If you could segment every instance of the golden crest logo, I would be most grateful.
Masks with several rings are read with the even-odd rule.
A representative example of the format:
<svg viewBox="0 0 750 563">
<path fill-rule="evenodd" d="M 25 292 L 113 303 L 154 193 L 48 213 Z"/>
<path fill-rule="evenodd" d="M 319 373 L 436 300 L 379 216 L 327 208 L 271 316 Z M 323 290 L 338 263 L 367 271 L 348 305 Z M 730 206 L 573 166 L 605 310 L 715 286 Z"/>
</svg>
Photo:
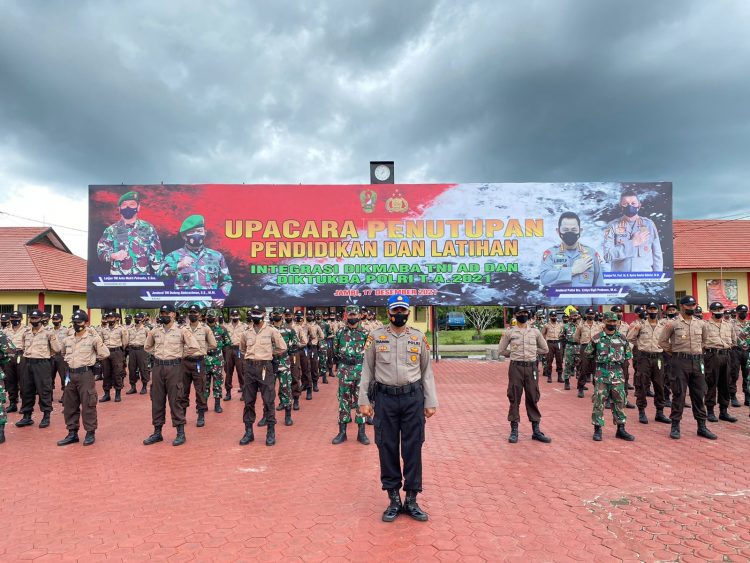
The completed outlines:
<svg viewBox="0 0 750 563">
<path fill-rule="evenodd" d="M 403 213 L 407 212 L 409 208 L 407 200 L 404 198 L 402 196 L 398 190 L 396 190 L 391 198 L 387 198 L 385 206 L 387 211 L 391 213 Z"/>
<path fill-rule="evenodd" d="M 377 194 L 375 191 L 367 189 L 368 190 L 363 190 L 360 194 L 360 200 L 362 208 L 365 213 L 371 213 L 374 211 L 377 199 Z"/>
</svg>

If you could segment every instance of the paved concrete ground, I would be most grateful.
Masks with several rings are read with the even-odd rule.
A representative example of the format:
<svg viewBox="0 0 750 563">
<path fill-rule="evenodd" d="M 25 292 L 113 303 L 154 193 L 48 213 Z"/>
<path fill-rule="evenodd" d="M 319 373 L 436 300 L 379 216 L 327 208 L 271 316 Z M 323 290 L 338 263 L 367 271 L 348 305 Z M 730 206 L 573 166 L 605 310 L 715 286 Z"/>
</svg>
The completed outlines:
<svg viewBox="0 0 750 563">
<path fill-rule="evenodd" d="M 8 427 L 8 442 L 0 447 L 2 462 L 0 560 L 164 560 L 172 561 L 345 560 L 546 561 L 746 561 L 750 559 L 750 483 L 749 471 L 750 425 L 747 408 L 733 409 L 741 422 L 712 424 L 720 439 L 714 443 L 696 437 L 694 420 L 686 420 L 680 442 L 668 439 L 669 425 L 628 423 L 637 440 L 633 444 L 616 440 L 608 419 L 603 443 L 591 441 L 590 396 L 583 400 L 553 384 L 542 383 L 542 429 L 554 439 L 550 446 L 530 441 L 530 423 L 522 421 L 520 443 L 507 444 L 506 364 L 446 359 L 436 367 L 441 407 L 429 422 L 424 457 L 425 491 L 420 501 L 431 517 L 428 523 L 417 523 L 402 515 L 391 525 L 379 521 L 387 496 L 379 490 L 376 446 L 363 447 L 352 439 L 339 447 L 329 444 L 336 431 L 335 385 L 327 385 L 296 414 L 293 428 L 279 427 L 277 446 L 269 448 L 261 440 L 242 448 L 237 443 L 242 434 L 240 400 L 230 401 L 221 416 L 209 412 L 205 429 L 194 428 L 195 414 L 190 411 L 186 445 L 175 449 L 168 441 L 146 448 L 140 442 L 151 431 L 149 399 L 139 394 L 99 406 L 100 427 L 94 447 L 56 447 L 55 442 L 65 435 L 61 414 L 56 410 L 50 429 Z M 171 441 L 175 430 L 168 428 L 165 436 Z"/>
</svg>

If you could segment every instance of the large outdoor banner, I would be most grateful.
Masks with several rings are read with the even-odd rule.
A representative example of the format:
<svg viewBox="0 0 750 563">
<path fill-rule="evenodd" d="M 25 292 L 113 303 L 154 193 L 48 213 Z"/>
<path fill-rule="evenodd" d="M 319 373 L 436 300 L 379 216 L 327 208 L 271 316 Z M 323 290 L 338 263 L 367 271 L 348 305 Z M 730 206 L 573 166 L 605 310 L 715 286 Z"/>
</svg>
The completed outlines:
<svg viewBox="0 0 750 563">
<path fill-rule="evenodd" d="M 206 306 L 305 306 L 357 304 L 382 305 L 393 292 L 409 294 L 415 304 L 598 305 L 673 301 L 672 188 L 670 183 L 614 183 L 369 185 L 179 185 L 90 186 L 88 306 L 155 307 L 168 302 L 183 306 L 196 303 Z"/>
</svg>

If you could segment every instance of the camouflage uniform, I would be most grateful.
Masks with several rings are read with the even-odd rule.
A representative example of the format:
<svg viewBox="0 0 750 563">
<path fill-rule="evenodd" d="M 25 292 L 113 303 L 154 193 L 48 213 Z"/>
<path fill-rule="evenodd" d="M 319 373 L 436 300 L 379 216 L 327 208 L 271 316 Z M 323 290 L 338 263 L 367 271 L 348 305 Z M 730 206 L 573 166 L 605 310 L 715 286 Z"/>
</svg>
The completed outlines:
<svg viewBox="0 0 750 563">
<path fill-rule="evenodd" d="M 225 260 L 220 252 L 205 247 L 195 252 L 185 246 L 168 254 L 159 269 L 157 275 L 161 277 L 174 277 L 174 290 L 209 289 L 220 289 L 223 293 L 227 297 L 231 291 L 233 281 Z M 191 304 L 196 304 L 203 307 L 211 307 L 213 303 L 207 300 L 177 303 L 175 307 L 185 307 Z M 183 258 L 190 258 L 193 262 L 188 266 L 177 269 L 178 265 Z"/>
<path fill-rule="evenodd" d="M 216 349 L 210 351 L 205 359 L 206 371 L 206 383 L 204 391 L 205 397 L 207 400 L 212 389 L 214 399 L 222 399 L 223 373 L 224 364 L 223 353 L 223 349 L 227 347 L 231 346 L 231 339 L 227 331 L 223 326 L 217 322 L 212 325 L 207 325 L 212 331 L 217 343 Z M 221 317 L 216 315 L 217 319 Z"/>
<path fill-rule="evenodd" d="M 538 315 L 530 326 L 537 329 L 541 333 L 544 326 L 545 326 L 546 322 L 545 317 Z M 540 372 L 537 368 L 537 373 L 546 373 L 546 367 L 547 359 L 546 355 L 542 354 L 537 354 L 537 363 L 542 363 L 542 369 Z"/>
<path fill-rule="evenodd" d="M 750 323 L 746 323 L 746 324 L 739 326 L 737 341 L 737 343 L 741 350 L 746 350 L 750 349 Z M 750 357 L 748 357 L 744 367 L 743 373 L 746 369 L 749 374 L 744 382 L 743 389 L 747 389 L 750 384 Z"/>
<path fill-rule="evenodd" d="M 0 331 L 0 426 L 4 426 L 7 421 L 7 414 L 5 408 L 7 397 L 4 383 L 5 375 L 2 367 L 6 365 L 11 361 L 11 358 L 15 358 L 15 347 L 7 336 L 4 331 Z"/>
<path fill-rule="evenodd" d="M 575 335 L 577 328 L 576 322 L 569 322 L 565 324 L 563 331 L 563 338 L 566 342 L 564 354 L 564 359 L 563 380 L 567 381 L 575 375 L 579 360 L 579 346 L 575 339 Z"/>
<path fill-rule="evenodd" d="M 279 391 L 278 393 L 280 406 L 285 410 L 292 408 L 292 377 L 289 354 L 288 353 L 278 357 L 276 376 L 279 382 Z M 279 326 L 274 325 L 280 333 L 287 346 L 287 350 L 299 349 L 299 341 L 295 329 L 286 322 Z"/>
<path fill-rule="evenodd" d="M 585 353 L 592 358 L 596 365 L 594 381 L 592 424 L 596 426 L 604 426 L 604 403 L 606 398 L 611 398 L 613 419 L 616 425 L 624 424 L 626 420 L 626 415 L 624 411 L 626 398 L 623 370 L 623 363 L 632 358 L 632 351 L 625 337 L 617 330 L 610 336 L 603 331 L 594 337 L 590 343 L 586 346 Z"/>
<path fill-rule="evenodd" d="M 159 237 L 154 227 L 148 222 L 138 219 L 131 225 L 126 224 L 122 219 L 116 223 L 106 228 L 97 245 L 97 255 L 101 261 L 110 263 L 110 275 L 145 275 L 157 272 L 163 259 L 163 254 Z M 127 250 L 128 256 L 123 260 L 110 262 L 110 255 L 121 250 Z"/>
<path fill-rule="evenodd" d="M 358 326 L 354 328 L 347 326 L 338 331 L 333 340 L 333 348 L 334 360 L 338 365 L 338 371 L 337 376 L 339 380 L 338 396 L 339 404 L 339 424 L 345 424 L 351 423 L 351 409 L 357 409 L 359 398 L 359 391 L 364 355 L 364 349 L 368 333 Z M 364 417 L 357 413 L 355 420 L 356 424 L 364 424 Z"/>
<path fill-rule="evenodd" d="M 323 332 L 323 336 L 320 340 L 318 347 L 319 368 L 320 376 L 323 378 L 327 378 L 328 374 L 328 350 L 329 344 L 328 339 L 331 335 L 331 327 L 326 320 L 321 320 L 317 322 Z"/>
</svg>

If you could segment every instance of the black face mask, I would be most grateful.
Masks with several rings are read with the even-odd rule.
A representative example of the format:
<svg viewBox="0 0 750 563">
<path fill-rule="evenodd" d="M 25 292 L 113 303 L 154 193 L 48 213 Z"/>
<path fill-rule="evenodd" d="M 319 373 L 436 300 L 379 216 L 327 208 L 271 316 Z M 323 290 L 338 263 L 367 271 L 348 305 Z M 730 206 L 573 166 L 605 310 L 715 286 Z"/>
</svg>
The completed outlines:
<svg viewBox="0 0 750 563">
<path fill-rule="evenodd" d="M 263 318 L 262 316 L 251 316 L 251 320 L 254 325 L 260 324 L 262 322 Z"/>
<path fill-rule="evenodd" d="M 306 319 L 308 322 L 312 322 L 314 321 L 314 317 L 312 316 L 307 316 Z"/>
<path fill-rule="evenodd" d="M 357 318 L 348 318 L 347 321 L 348 324 L 353 326 L 359 323 L 359 319 Z"/>
<path fill-rule="evenodd" d="M 581 233 L 568 231 L 563 233 L 560 235 L 563 242 L 568 246 L 573 246 L 579 239 Z"/>
<path fill-rule="evenodd" d="M 285 322 L 289 324 L 293 323 L 294 320 L 293 317 L 285 317 Z"/>
<path fill-rule="evenodd" d="M 589 320 L 594 320 L 594 315 L 586 315 L 586 319 Z"/>
<path fill-rule="evenodd" d="M 632 205 L 627 205 L 629 206 L 622 207 L 623 214 L 628 217 L 633 217 L 637 215 L 639 211 L 639 208 Z"/>
<path fill-rule="evenodd" d="M 197 314 L 193 315 L 193 314 L 189 315 L 188 314 L 188 318 L 191 322 L 195 322 L 198 321 L 199 317 Z"/>
<path fill-rule="evenodd" d="M 208 317 L 210 318 L 207 318 L 207 322 L 210 326 L 211 325 L 215 324 L 216 320 L 216 319 L 212 317 Z"/>
<path fill-rule="evenodd" d="M 667 317 L 670 319 L 672 319 L 676 318 L 677 314 L 678 313 L 667 313 Z"/>
<path fill-rule="evenodd" d="M 56 327 L 59 327 L 61 325 L 61 321 L 53 321 L 53 325 Z"/>
<path fill-rule="evenodd" d="M 128 327 L 129 326 L 132 324 L 132 320 L 129 319 L 125 321 L 125 323 Z"/>
<path fill-rule="evenodd" d="M 695 314 L 695 310 L 693 309 L 686 309 L 685 308 L 684 313 L 686 316 L 692 316 Z"/>
<path fill-rule="evenodd" d="M 639 313 L 639 315 L 638 315 L 641 320 L 645 320 L 647 317 L 647 313 L 643 312 L 644 313 Z M 621 318 L 620 319 L 621 321 Z"/>
<path fill-rule="evenodd" d="M 232 323 L 236 323 L 235 324 L 239 322 L 239 317 L 232 317 Z"/>
<path fill-rule="evenodd" d="M 19 326 L 21 322 L 21 320 L 19 319 L 10 319 L 12 320 L 10 322 L 12 326 Z"/>
<path fill-rule="evenodd" d="M 390 320 L 393 325 L 399 328 L 405 326 L 408 318 L 408 313 L 394 313 L 390 315 Z"/>
<path fill-rule="evenodd" d="M 273 317 L 272 315 L 272 321 L 276 323 L 280 322 L 282 320 L 282 316 L 278 315 L 274 315 Z"/>
<path fill-rule="evenodd" d="M 116 321 L 109 321 L 109 325 L 110 327 L 114 327 L 116 323 Z"/>
<path fill-rule="evenodd" d="M 656 313 L 651 312 L 647 314 L 650 319 L 656 319 L 658 315 L 658 313 Z"/>
<path fill-rule="evenodd" d="M 606 324 L 605 326 L 605 330 L 608 332 L 612 332 L 616 331 L 617 327 L 615 324 Z"/>
<path fill-rule="evenodd" d="M 557 318 L 555 317 L 550 317 L 550 321 L 551 323 L 555 323 L 557 322 Z"/>
<path fill-rule="evenodd" d="M 714 313 L 713 315 L 714 319 L 719 320 L 723 319 L 724 315 L 723 313 Z"/>
<path fill-rule="evenodd" d="M 516 319 L 519 324 L 525 324 L 528 320 L 528 316 L 526 315 L 520 315 L 516 316 Z"/>
<path fill-rule="evenodd" d="M 30 322 L 31 326 L 36 327 L 38 327 L 41 323 L 41 321 L 39 320 L 30 320 Z"/>
<path fill-rule="evenodd" d="M 76 333 L 79 333 L 85 329 L 85 325 L 83 324 L 77 324 L 77 323 L 73 325 L 73 328 Z"/>
<path fill-rule="evenodd" d="M 47 326 L 49 322 L 48 320 L 43 320 L 41 321 L 43 326 Z"/>
<path fill-rule="evenodd" d="M 740 312 L 742 313 L 738 313 L 738 318 L 742 320 L 744 320 L 747 318 L 748 314 L 745 312 Z"/>
<path fill-rule="evenodd" d="M 205 235 L 193 235 L 188 237 L 186 242 L 189 246 L 197 248 L 203 246 L 205 238 Z"/>
<path fill-rule="evenodd" d="M 137 207 L 133 208 L 128 207 L 126 208 L 121 208 L 120 211 L 121 216 L 126 219 L 130 219 L 134 217 L 137 213 L 138 211 Z"/>
<path fill-rule="evenodd" d="M 617 313 L 617 316 L 618 320 L 622 320 L 623 316 L 623 314 L 621 313 Z"/>
<path fill-rule="evenodd" d="M 142 324 L 140 323 L 143 322 L 139 319 L 137 319 L 134 321 L 136 325 Z"/>
<path fill-rule="evenodd" d="M 171 316 L 159 316 L 157 319 L 159 323 L 166 325 L 168 325 L 172 320 Z"/>
</svg>

